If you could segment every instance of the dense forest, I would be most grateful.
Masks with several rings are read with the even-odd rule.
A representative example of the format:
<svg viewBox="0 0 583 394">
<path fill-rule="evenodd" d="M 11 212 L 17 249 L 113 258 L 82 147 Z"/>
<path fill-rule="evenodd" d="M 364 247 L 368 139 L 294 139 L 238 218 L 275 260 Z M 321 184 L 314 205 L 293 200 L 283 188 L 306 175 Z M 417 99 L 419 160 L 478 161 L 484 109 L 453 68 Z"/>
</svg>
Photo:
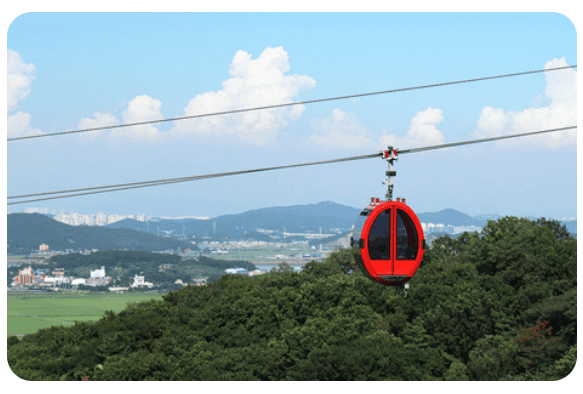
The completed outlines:
<svg viewBox="0 0 583 394">
<path fill-rule="evenodd" d="M 426 249 L 423 262 L 406 293 L 402 289 L 383 286 L 371 281 L 360 272 L 347 250 L 334 253 L 323 263 L 309 262 L 301 273 L 295 273 L 289 266 L 281 265 L 279 271 L 253 277 L 226 275 L 212 285 L 204 287 L 186 287 L 163 296 L 163 300 L 132 304 L 119 313 L 107 312 L 98 322 L 77 322 L 73 327 L 52 327 L 19 339 L 8 337 L 8 362 L 15 375 L 28 380 L 557 380 L 569 375 L 576 363 L 576 242 L 558 222 L 541 219 L 534 221 L 506 216 L 484 227 L 481 234 L 464 234 L 458 238 L 441 237 Z"/>
</svg>

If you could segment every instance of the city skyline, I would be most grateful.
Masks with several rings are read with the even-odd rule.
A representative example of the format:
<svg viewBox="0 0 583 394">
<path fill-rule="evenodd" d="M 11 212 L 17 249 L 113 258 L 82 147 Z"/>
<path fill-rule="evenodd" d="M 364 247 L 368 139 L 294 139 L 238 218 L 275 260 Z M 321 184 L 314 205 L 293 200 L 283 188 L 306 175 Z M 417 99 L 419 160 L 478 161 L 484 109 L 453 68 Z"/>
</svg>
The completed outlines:
<svg viewBox="0 0 583 394">
<path fill-rule="evenodd" d="M 576 30 L 568 15 L 553 13 L 325 14 L 157 14 L 29 13 L 18 16 L 8 28 L 8 137 L 24 136 L 310 100 L 557 67 L 576 64 Z M 576 125 L 576 68 L 480 82 L 245 113 L 8 142 L 7 196 L 233 171 L 338 158 L 375 153 L 389 145 L 403 149 Z M 435 212 L 452 207 L 471 216 L 492 213 L 502 215 L 565 218 L 577 217 L 577 146 L 576 129 L 554 133 L 400 156 L 396 164 L 395 197 L 405 197 L 415 212 Z M 365 160 L 204 180 L 42 202 L 50 209 L 66 206 L 78 212 L 140 212 L 147 216 L 172 217 L 194 215 L 213 217 L 267 207 L 312 204 L 329 200 L 352 207 L 364 207 L 371 196 L 382 197 L 387 189 L 381 184 L 388 165 L 381 159 Z M 39 204 L 8 205 L 8 213 Z"/>
</svg>

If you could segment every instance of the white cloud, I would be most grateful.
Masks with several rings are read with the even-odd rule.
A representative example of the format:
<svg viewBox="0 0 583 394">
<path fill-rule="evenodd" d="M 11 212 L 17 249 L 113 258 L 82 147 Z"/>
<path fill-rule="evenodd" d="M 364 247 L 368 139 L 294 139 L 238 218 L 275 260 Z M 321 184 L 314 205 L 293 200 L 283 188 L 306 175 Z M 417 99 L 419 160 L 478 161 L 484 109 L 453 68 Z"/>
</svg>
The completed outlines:
<svg viewBox="0 0 583 394">
<path fill-rule="evenodd" d="M 378 143 L 384 148 L 390 145 L 396 148 L 406 149 L 430 145 L 440 144 L 444 143 L 444 135 L 435 126 L 444 120 L 441 108 L 430 108 L 419 112 L 412 119 L 411 124 L 407 133 L 404 137 L 400 137 L 394 134 L 381 136 Z"/>
<path fill-rule="evenodd" d="M 358 149 L 373 149 L 374 144 L 372 135 L 365 126 L 359 124 L 355 114 L 346 114 L 339 109 L 335 108 L 330 116 L 322 119 L 312 119 L 312 126 L 314 133 L 305 141 L 310 145 L 327 148 Z"/>
<path fill-rule="evenodd" d="M 474 138 L 484 138 L 515 134 L 564 127 L 577 124 L 576 85 L 577 72 L 573 69 L 544 72 L 547 84 L 543 94 L 551 101 L 547 106 L 529 108 L 520 112 L 510 111 L 506 112 L 502 109 L 497 109 L 487 106 L 482 110 Z M 522 138 L 520 142 L 512 139 L 504 141 L 504 146 L 509 147 L 538 145 L 548 147 L 576 146 L 576 129 L 556 132 Z M 545 64 L 545 69 L 559 67 L 567 65 L 565 58 L 551 60 Z M 533 100 L 537 103 L 541 103 L 544 101 L 540 95 Z"/>
<path fill-rule="evenodd" d="M 290 70 L 289 57 L 282 47 L 272 48 L 267 47 L 256 60 L 251 59 L 251 54 L 241 50 L 237 51 L 230 66 L 229 73 L 232 77 L 222 83 L 223 89 L 216 92 L 206 92 L 196 96 L 190 101 L 184 111 L 185 116 L 265 106 L 283 103 L 293 103 L 292 98 L 298 95 L 300 91 L 315 87 L 316 81 L 310 77 L 302 75 L 283 75 Z M 288 125 L 288 120 L 299 119 L 305 108 L 301 106 L 296 106 L 195 119 L 175 121 L 171 132 L 175 135 L 190 135 L 198 137 L 228 137 L 236 140 L 258 145 L 265 144 L 273 140 L 280 129 Z"/>
<path fill-rule="evenodd" d="M 336 108 L 329 117 L 321 119 L 313 119 L 312 126 L 314 133 L 306 140 L 307 144 L 321 147 L 363 150 L 385 149 L 389 145 L 402 149 L 443 143 L 445 137 L 435 126 L 443 120 L 442 110 L 429 107 L 428 109 L 417 113 L 413 118 L 408 131 L 404 137 L 393 134 L 389 135 L 382 135 L 377 141 L 366 127 L 360 124 L 354 114 L 347 114 Z"/>
<path fill-rule="evenodd" d="M 36 77 L 33 74 L 37 68 L 32 63 L 26 64 L 22 59 L 21 55 L 14 50 L 8 49 L 7 56 L 7 112 L 9 113 L 15 109 L 20 101 L 24 100 L 30 93 L 32 82 Z M 7 137 L 19 137 L 42 134 L 42 130 L 34 129 L 30 126 L 31 115 L 20 111 L 7 117 Z"/>
<path fill-rule="evenodd" d="M 41 130 L 33 129 L 30 125 L 31 115 L 28 113 L 24 113 L 19 111 L 15 114 L 8 116 L 7 123 L 7 131 L 8 137 L 21 137 L 25 136 L 43 134 Z"/>
<path fill-rule="evenodd" d="M 8 49 L 7 58 L 7 97 L 8 113 L 15 109 L 19 101 L 24 100 L 29 95 L 32 82 L 36 77 L 31 74 L 37 69 L 32 63 L 28 64 L 24 63 L 21 56 L 15 50 Z"/>
<path fill-rule="evenodd" d="M 103 136 L 109 144 L 118 145 L 132 143 L 136 142 L 144 144 L 158 143 L 162 141 L 163 133 L 159 131 L 155 124 L 143 124 L 145 125 L 123 127 L 119 128 L 91 131 L 80 133 L 84 138 L 88 138 Z M 136 123 L 154 120 L 159 120 L 164 118 L 160 110 L 162 105 L 161 101 L 153 98 L 147 95 L 139 95 L 129 102 L 127 108 L 122 113 L 122 124 Z M 93 118 L 82 118 L 77 125 L 77 129 L 84 129 L 102 127 L 117 125 L 120 123 L 116 115 L 108 113 L 101 113 L 97 112 L 93 114 Z"/>
<path fill-rule="evenodd" d="M 154 99 L 145 94 L 137 97 L 130 101 L 126 110 L 122 112 L 123 123 L 135 123 L 145 121 L 164 119 L 160 110 L 162 104 L 160 100 Z M 146 125 L 133 126 L 113 129 L 110 134 L 110 142 L 119 143 L 123 140 L 129 140 L 136 141 L 140 143 L 153 143 L 160 142 L 162 138 L 162 134 L 154 124 L 144 124 Z M 100 114 L 100 121 L 116 121 L 115 116 L 110 114 Z M 93 114 L 96 116 L 95 122 L 97 122 L 97 114 Z"/>
<path fill-rule="evenodd" d="M 503 109 L 497 109 L 488 106 L 483 109 L 479 120 L 478 121 L 478 128 L 482 130 L 488 130 L 489 137 L 494 137 L 501 136 L 503 131 L 507 126 L 509 120 L 509 116 L 505 113 Z"/>
<path fill-rule="evenodd" d="M 82 118 L 79 122 L 77 126 L 78 129 L 85 129 L 102 127 L 115 125 L 119 123 L 116 116 L 108 113 L 94 113 L 94 118 Z M 86 136 L 95 137 L 101 134 L 104 131 L 99 130 L 82 133 Z"/>
</svg>

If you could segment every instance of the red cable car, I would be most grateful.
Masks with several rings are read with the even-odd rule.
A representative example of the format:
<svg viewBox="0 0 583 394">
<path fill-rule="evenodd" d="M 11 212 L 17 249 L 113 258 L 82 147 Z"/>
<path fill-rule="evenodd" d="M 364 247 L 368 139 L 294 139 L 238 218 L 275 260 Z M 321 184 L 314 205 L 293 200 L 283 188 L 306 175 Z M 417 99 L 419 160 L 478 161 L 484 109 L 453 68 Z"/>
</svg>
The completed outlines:
<svg viewBox="0 0 583 394">
<path fill-rule="evenodd" d="M 397 201 L 392 201 L 393 180 L 397 173 L 393 169 L 393 161 L 398 160 L 397 151 L 389 146 L 388 150 L 381 151 L 382 156 L 389 163 L 389 171 L 385 172 L 388 178 L 382 183 L 388 185 L 387 201 L 383 201 L 377 198 L 371 198 L 371 202 L 360 214 L 355 224 L 351 241 L 352 253 L 358 266 L 365 275 L 375 281 L 388 286 L 398 286 L 403 285 L 411 279 L 419 267 L 423 257 L 425 245 L 424 233 L 419 220 L 414 211 L 405 203 L 405 199 L 397 198 Z"/>
<path fill-rule="evenodd" d="M 370 203 L 360 214 L 355 224 L 351 244 L 354 257 L 362 272 L 371 279 L 388 286 L 397 286 L 402 285 L 411 279 L 419 267 L 423 258 L 425 243 L 424 235 L 420 222 L 412 209 L 405 204 L 405 199 L 394 201 L 382 201 L 377 198 L 372 198 Z"/>
</svg>

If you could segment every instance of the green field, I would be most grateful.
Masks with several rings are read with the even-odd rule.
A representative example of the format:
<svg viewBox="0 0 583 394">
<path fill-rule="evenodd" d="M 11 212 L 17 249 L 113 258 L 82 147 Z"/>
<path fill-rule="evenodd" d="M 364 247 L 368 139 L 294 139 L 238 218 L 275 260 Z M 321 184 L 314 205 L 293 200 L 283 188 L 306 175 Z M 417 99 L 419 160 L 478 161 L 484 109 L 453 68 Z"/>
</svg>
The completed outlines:
<svg viewBox="0 0 583 394">
<path fill-rule="evenodd" d="M 7 306 L 8 335 L 22 335 L 34 333 L 40 329 L 60 325 L 73 325 L 75 321 L 97 321 L 103 316 L 104 312 L 110 310 L 117 313 L 124 309 L 128 303 L 137 303 L 154 299 L 161 300 L 161 293 L 126 293 L 122 294 L 110 293 L 94 293 L 70 292 L 59 294 L 23 291 L 19 292 L 8 291 Z"/>
</svg>

